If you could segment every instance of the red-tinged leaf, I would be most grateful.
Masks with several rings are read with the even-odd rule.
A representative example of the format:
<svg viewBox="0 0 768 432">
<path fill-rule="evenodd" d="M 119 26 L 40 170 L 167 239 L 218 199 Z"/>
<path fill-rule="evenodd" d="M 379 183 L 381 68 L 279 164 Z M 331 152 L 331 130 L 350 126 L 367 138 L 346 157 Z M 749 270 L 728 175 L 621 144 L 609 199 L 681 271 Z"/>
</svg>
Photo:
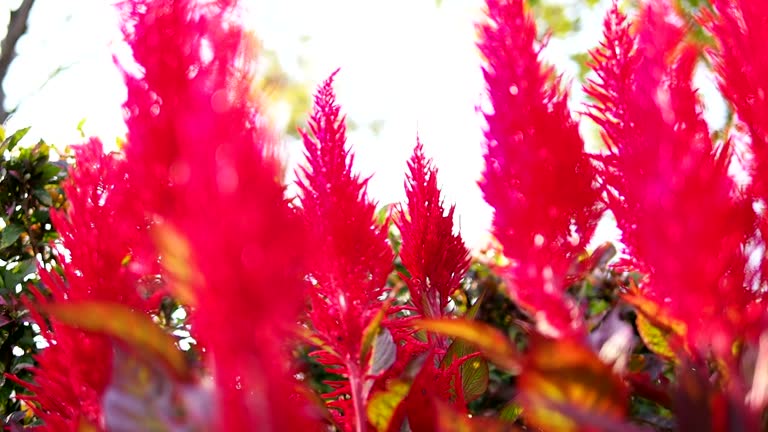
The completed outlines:
<svg viewBox="0 0 768 432">
<path fill-rule="evenodd" d="M 684 322 L 673 318 L 662 306 L 650 299 L 642 295 L 639 290 L 634 281 L 630 281 L 629 293 L 622 295 L 622 299 L 631 305 L 634 306 L 638 313 L 643 315 L 653 324 L 679 336 L 684 337 L 687 331 L 687 327 Z"/>
<path fill-rule="evenodd" d="M 463 362 L 459 367 L 460 375 L 462 380 L 463 398 L 466 404 L 478 398 L 485 393 L 488 387 L 489 377 L 489 370 L 487 362 L 481 357 L 474 357 Z M 442 361 L 442 367 L 449 367 L 453 362 L 477 351 L 467 342 L 458 338 L 450 345 L 445 354 Z"/>
<path fill-rule="evenodd" d="M 69 303 L 55 303 L 45 306 L 44 310 L 59 322 L 87 331 L 109 336 L 124 343 L 136 353 L 165 363 L 178 378 L 187 379 L 191 378 L 191 373 L 183 354 L 175 345 L 173 337 L 166 333 L 152 321 L 150 317 L 115 303 L 92 301 L 84 301 Z"/>
<path fill-rule="evenodd" d="M 512 373 L 518 373 L 520 369 L 520 354 L 507 337 L 499 330 L 485 323 L 460 319 L 450 319 L 432 320 L 427 319 L 416 321 L 413 326 L 451 337 L 460 339 L 478 348 L 486 358 L 498 366 Z"/>
<path fill-rule="evenodd" d="M 544 431 L 579 431 L 579 423 L 566 413 L 553 408 L 552 405 L 572 406 L 583 412 L 612 419 L 622 419 L 626 411 L 626 389 L 623 383 L 612 371 L 610 367 L 601 362 L 596 354 L 577 340 L 571 339 L 554 340 L 538 335 L 533 335 L 531 341 L 530 351 L 526 355 L 523 371 L 518 379 L 521 396 L 520 402 L 524 409 L 523 415 L 528 423 Z"/>
<path fill-rule="evenodd" d="M 442 432 L 509 432 L 521 430 L 509 423 L 492 418 L 472 417 L 458 412 L 449 405 L 438 402 L 435 404 L 438 414 L 437 416 L 438 420 L 437 431 Z"/>
<path fill-rule="evenodd" d="M 169 281 L 169 287 L 175 299 L 182 304 L 194 307 L 197 303 L 192 286 L 202 277 L 195 270 L 193 263 L 192 252 L 189 243 L 182 234 L 168 224 L 161 224 L 154 227 L 152 234 L 158 250 L 162 257 L 161 261 Z"/>
<path fill-rule="evenodd" d="M 367 404 L 367 415 L 369 422 L 373 425 L 377 432 L 383 432 L 387 431 L 398 407 L 408 394 L 412 383 L 404 380 L 393 380 L 388 382 L 386 390 L 377 392 L 372 395 Z"/>
<path fill-rule="evenodd" d="M 636 319 L 636 324 L 638 332 L 645 345 L 649 350 L 663 358 L 670 361 L 677 361 L 677 355 L 670 345 L 669 340 L 675 336 L 672 332 L 665 328 L 656 326 L 642 313 L 638 313 Z"/>
</svg>

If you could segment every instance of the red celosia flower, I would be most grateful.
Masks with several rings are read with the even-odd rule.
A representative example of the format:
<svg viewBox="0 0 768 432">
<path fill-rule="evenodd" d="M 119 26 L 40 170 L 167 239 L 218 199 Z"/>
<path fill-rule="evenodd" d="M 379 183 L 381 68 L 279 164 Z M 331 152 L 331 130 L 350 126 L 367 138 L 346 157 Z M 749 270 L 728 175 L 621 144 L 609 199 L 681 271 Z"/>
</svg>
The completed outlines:
<svg viewBox="0 0 768 432">
<path fill-rule="evenodd" d="M 414 152 L 408 163 L 409 173 L 406 185 L 407 207 L 401 210 L 401 214 L 396 223 L 401 233 L 402 241 L 400 256 L 404 267 L 408 270 L 409 276 L 405 277 L 413 303 L 420 315 L 430 318 L 443 316 L 451 293 L 457 288 L 469 265 L 468 251 L 459 235 L 453 233 L 453 216 L 455 207 L 451 207 L 446 214 L 437 184 L 437 170 L 424 155 L 422 145 L 418 140 Z"/>
<path fill-rule="evenodd" d="M 350 422 L 351 413 L 346 411 L 343 423 L 350 428 L 364 429 L 366 423 L 362 397 L 362 381 L 365 371 L 360 359 L 363 333 L 383 304 L 380 298 L 385 292 L 386 280 L 392 266 L 392 251 L 388 244 L 386 227 L 376 225 L 374 221 L 375 206 L 366 193 L 366 181 L 352 173 L 353 158 L 346 146 L 346 128 L 332 87 L 335 72 L 319 89 L 315 97 L 314 110 L 310 119 L 310 133 L 302 131 L 308 164 L 300 170 L 298 183 L 305 220 L 311 232 L 312 244 L 319 253 L 315 254 L 310 273 L 312 281 L 310 317 L 316 333 L 335 353 L 319 355 L 322 361 L 339 365 L 340 371 L 349 378 L 356 417 Z"/>
<path fill-rule="evenodd" d="M 293 325 L 301 306 L 303 265 L 306 241 L 301 223 L 283 198 L 282 166 L 276 155 L 276 139 L 251 91 L 255 53 L 253 40 L 236 21 L 238 17 L 237 1 L 199 2 L 188 0 L 135 0 L 122 3 L 124 31 L 141 71 L 137 75 L 126 72 L 128 99 L 125 106 L 128 128 L 127 156 L 133 177 L 142 192 L 136 199 L 141 199 L 148 214 L 156 215 L 185 240 L 184 253 L 189 256 L 192 276 L 186 279 L 196 303 L 191 316 L 194 333 L 204 348 L 215 377 L 218 394 L 218 430 L 301 430 L 317 426 L 307 421 L 304 405 L 294 401 L 294 384 L 285 366 L 290 363 L 281 346 L 288 326 Z"/>
<path fill-rule="evenodd" d="M 722 353 L 729 353 L 734 339 L 740 334 L 748 306 L 755 298 L 755 293 L 744 287 L 745 257 L 742 248 L 744 241 L 754 228 L 750 203 L 739 196 L 727 171 L 731 151 L 727 143 L 719 151 L 714 147 L 691 81 L 696 55 L 695 48 L 682 43 L 683 31 L 673 10 L 658 2 L 644 8 L 638 20 L 639 35 L 632 35 L 629 22 L 616 5 L 605 20 L 605 40 L 600 48 L 592 53 L 594 68 L 600 80 L 588 84 L 586 91 L 598 100 L 589 113 L 603 128 L 610 152 L 605 159 L 604 177 L 609 207 L 615 214 L 629 252 L 638 269 L 650 276 L 642 291 L 687 325 L 691 343 L 699 342 L 694 337 L 706 337 Z"/>
<path fill-rule="evenodd" d="M 751 177 L 750 189 L 756 198 L 762 200 L 764 207 L 768 200 L 768 48 L 764 42 L 768 37 L 768 9 L 765 3 L 745 0 L 714 0 L 714 11 L 707 11 L 702 17 L 703 24 L 711 31 L 717 43 L 717 49 L 708 50 L 718 76 L 720 89 L 733 106 L 738 117 L 749 132 L 747 147 L 751 157 L 746 165 Z M 764 209 L 759 222 L 760 231 L 764 245 L 768 237 L 768 218 Z M 768 260 L 763 258 L 760 277 L 764 283 L 768 280 Z"/>
<path fill-rule="evenodd" d="M 486 200 L 494 209 L 493 232 L 511 263 L 506 270 L 511 294 L 555 334 L 568 333 L 581 327 L 577 312 L 565 296 L 569 269 L 592 236 L 600 211 L 597 205 L 598 192 L 593 184 L 594 170 L 567 105 L 567 99 L 550 67 L 544 66 L 540 59 L 541 45 L 536 41 L 537 31 L 533 18 L 524 9 L 523 0 L 487 0 L 488 22 L 481 26 L 479 47 L 486 60 L 484 73 L 493 110 L 484 113 L 487 121 L 484 177 L 480 183 Z"/>
<path fill-rule="evenodd" d="M 157 307 L 158 296 L 140 289 L 139 277 L 133 270 L 136 266 L 126 265 L 126 258 L 133 255 L 134 246 L 148 242 L 146 226 L 142 231 L 142 224 L 120 215 L 120 211 L 130 199 L 130 187 L 126 177 L 125 161 L 116 154 L 104 154 L 101 142 L 93 140 L 75 149 L 76 163 L 63 187 L 68 199 L 67 211 L 52 211 L 51 218 L 61 237 L 61 242 L 69 256 L 63 259 L 61 265 L 66 281 L 54 270 L 40 269 L 42 282 L 50 291 L 54 301 L 102 300 L 121 303 L 140 310 L 148 311 Z M 109 363 L 112 355 L 112 343 L 103 336 L 87 334 L 58 323 L 53 318 L 49 328 L 44 319 L 35 312 L 35 306 L 29 306 L 49 346 L 37 356 L 38 366 L 33 369 L 34 383 L 25 385 L 34 395 L 25 397 L 45 424 L 45 429 L 53 431 L 76 430 L 82 418 L 96 425 L 102 424 L 101 397 L 110 379 L 110 367 L 94 367 L 93 361 Z M 42 304 L 48 301 L 38 294 L 38 299 Z M 144 270 L 153 268 L 151 264 L 140 267 Z"/>
<path fill-rule="evenodd" d="M 706 13 L 703 17 L 704 23 L 714 36 L 718 44 L 717 49 L 708 51 L 714 61 L 722 94 L 732 103 L 741 121 L 745 123 L 750 132 L 755 162 L 752 180 L 757 196 L 768 201 L 768 48 L 765 43 L 768 38 L 768 7 L 765 3 L 747 0 L 713 0 L 714 11 Z"/>
</svg>

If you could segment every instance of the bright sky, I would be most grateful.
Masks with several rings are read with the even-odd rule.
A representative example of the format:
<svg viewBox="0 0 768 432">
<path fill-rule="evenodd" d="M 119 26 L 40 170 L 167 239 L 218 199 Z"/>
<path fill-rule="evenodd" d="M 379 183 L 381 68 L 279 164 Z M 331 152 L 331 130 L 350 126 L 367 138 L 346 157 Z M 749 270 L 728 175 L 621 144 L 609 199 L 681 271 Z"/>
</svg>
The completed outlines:
<svg viewBox="0 0 768 432">
<path fill-rule="evenodd" d="M 384 120 L 379 134 L 363 126 L 348 135 L 356 156 L 357 169 L 365 175 L 374 174 L 369 191 L 382 204 L 402 200 L 405 163 L 412 150 L 418 131 L 428 155 L 435 158 L 447 203 L 456 203 L 460 230 L 470 246 L 482 246 L 492 216 L 476 184 L 482 168 L 481 149 L 483 121 L 474 108 L 481 103 L 483 91 L 480 61 L 475 48 L 475 24 L 481 17 L 481 0 L 444 0 L 438 9 L 434 0 L 252 0 L 253 26 L 266 48 L 277 51 L 286 72 L 308 82 L 319 83 L 338 67 L 343 68 L 336 80 L 339 100 L 345 112 L 358 126 Z M 120 39 L 114 9 L 105 0 L 37 0 L 28 34 L 19 43 L 20 54 L 5 84 L 9 107 L 21 103 L 18 113 L 7 122 L 10 129 L 33 125 L 32 134 L 61 146 L 81 141 L 75 126 L 85 117 L 85 132 L 111 142 L 125 131 L 120 106 L 125 97 L 122 80 L 111 60 L 112 44 Z M 567 56 L 599 41 L 602 17 L 609 2 L 604 0 L 594 9 L 581 8 L 581 32 L 567 41 L 553 40 L 546 55 L 569 80 L 576 76 L 576 66 Z M 293 163 L 300 160 L 300 143 L 286 138 Z M 69 67 L 40 90 L 50 73 L 59 66 Z M 600 234 L 604 238 L 615 237 L 615 230 L 608 227 Z M 722 108 L 715 107 L 714 118 L 722 117 Z M 578 109 L 579 94 L 573 104 Z"/>
</svg>

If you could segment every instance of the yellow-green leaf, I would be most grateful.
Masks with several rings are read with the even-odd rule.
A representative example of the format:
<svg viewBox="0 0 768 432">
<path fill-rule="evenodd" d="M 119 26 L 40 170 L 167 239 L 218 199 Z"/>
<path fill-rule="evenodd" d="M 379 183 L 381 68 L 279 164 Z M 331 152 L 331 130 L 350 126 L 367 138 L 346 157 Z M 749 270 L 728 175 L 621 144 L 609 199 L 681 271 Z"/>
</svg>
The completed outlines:
<svg viewBox="0 0 768 432">
<path fill-rule="evenodd" d="M 656 326 L 648 320 L 643 313 L 638 313 L 636 319 L 636 325 L 640 336 L 647 348 L 654 353 L 665 359 L 673 361 L 677 358 L 669 343 L 669 338 L 674 336 L 671 332 L 662 328 Z"/>
<path fill-rule="evenodd" d="M 183 379 L 190 378 L 191 373 L 183 354 L 175 345 L 174 338 L 156 325 L 148 315 L 134 311 L 123 305 L 115 303 L 95 301 L 82 301 L 84 302 L 55 303 L 45 306 L 44 310 L 54 318 L 61 323 L 87 331 L 106 335 L 124 343 L 135 353 L 166 364 L 176 376 Z"/>
<path fill-rule="evenodd" d="M 489 381 L 489 370 L 487 362 L 481 357 L 474 357 L 464 362 L 459 368 L 460 375 L 462 380 L 462 386 L 465 401 L 470 402 L 480 397 L 487 389 Z M 448 348 L 441 363 L 445 366 L 449 366 L 456 360 L 477 351 L 466 342 L 457 338 Z"/>
<path fill-rule="evenodd" d="M 499 418 L 504 421 L 509 422 L 515 422 L 521 415 L 524 409 L 517 403 L 513 401 L 503 406 L 499 413 Z"/>
<path fill-rule="evenodd" d="M 437 430 L 440 432 L 509 432 L 520 430 L 513 425 L 493 418 L 475 417 L 471 417 L 465 414 L 458 412 L 450 406 L 440 401 L 436 402 L 438 425 Z"/>
<path fill-rule="evenodd" d="M 521 396 L 520 400 L 527 423 L 543 431 L 564 432 L 580 430 L 578 422 L 564 413 L 552 408 L 552 405 L 564 405 L 573 407 L 583 412 L 609 419 L 622 419 L 626 411 L 626 389 L 624 384 L 598 356 L 581 342 L 573 339 L 552 339 L 539 335 L 532 335 L 530 349 L 526 356 L 524 368 L 518 380 Z"/>
<path fill-rule="evenodd" d="M 485 357 L 499 367 L 513 373 L 519 373 L 520 367 L 520 356 L 517 350 L 506 336 L 499 330 L 487 324 L 476 321 L 469 321 L 462 319 L 427 319 L 416 321 L 413 326 L 447 336 L 460 339 L 478 348 Z"/>
<path fill-rule="evenodd" d="M 191 248 L 186 238 L 169 224 L 160 224 L 153 227 L 152 236 L 159 252 L 162 257 L 162 264 L 169 280 L 169 289 L 178 302 L 185 305 L 196 306 L 196 299 L 193 289 L 193 284 L 198 283 L 202 277 L 195 269 Z"/>
<path fill-rule="evenodd" d="M 383 432 L 388 430 L 391 421 L 398 407 L 408 394 L 411 387 L 411 383 L 403 380 L 393 380 L 387 383 L 387 390 L 374 393 L 369 400 L 367 406 L 367 415 L 370 422 L 375 428 L 377 432 Z"/>
</svg>

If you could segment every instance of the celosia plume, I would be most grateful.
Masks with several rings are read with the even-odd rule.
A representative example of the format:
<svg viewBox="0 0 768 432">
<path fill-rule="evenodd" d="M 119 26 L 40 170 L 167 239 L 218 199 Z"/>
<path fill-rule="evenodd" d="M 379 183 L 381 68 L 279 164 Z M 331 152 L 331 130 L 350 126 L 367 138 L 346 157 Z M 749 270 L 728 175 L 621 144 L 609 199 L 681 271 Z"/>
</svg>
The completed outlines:
<svg viewBox="0 0 768 432">
<path fill-rule="evenodd" d="M 768 200 L 768 47 L 765 43 L 768 38 L 768 9 L 763 2 L 746 0 L 716 0 L 712 2 L 714 9 L 703 16 L 703 22 L 713 35 L 717 43 L 717 48 L 707 51 L 713 59 L 722 93 L 734 107 L 739 119 L 746 124 L 751 136 L 751 150 L 754 156 L 752 168 L 752 183 L 757 196 L 765 201 Z"/>
<path fill-rule="evenodd" d="M 125 73 L 129 91 L 125 109 L 128 127 L 127 154 L 147 212 L 163 223 L 157 234 L 183 240 L 168 252 L 189 258 L 186 277 L 177 277 L 176 293 L 189 289 L 185 296 L 195 303 L 191 317 L 194 335 L 205 349 L 206 359 L 212 368 L 217 390 L 217 430 L 303 430 L 315 428 L 304 403 L 296 399 L 295 385 L 286 365 L 291 364 L 282 344 L 300 309 L 306 240 L 302 225 L 284 199 L 281 181 L 282 165 L 275 155 L 277 142 L 259 102 L 251 92 L 255 46 L 252 38 L 236 21 L 242 17 L 236 1 L 200 2 L 189 0 L 137 0 L 122 3 L 124 30 L 141 73 Z"/>
<path fill-rule="evenodd" d="M 100 300 L 121 303 L 142 311 L 149 311 L 157 308 L 159 298 L 156 293 L 143 291 L 137 275 L 128 264 L 134 245 L 140 247 L 149 240 L 146 227 L 139 222 L 123 216 L 120 212 L 131 198 L 131 187 L 126 175 L 126 161 L 115 154 L 105 154 L 100 141 L 92 140 L 86 144 L 75 148 L 76 164 L 69 172 L 69 178 L 62 186 L 69 200 L 66 210 L 52 212 L 51 218 L 61 237 L 61 246 L 68 251 L 68 257 L 63 256 L 60 263 L 65 279 L 54 270 L 40 269 L 42 282 L 50 292 L 54 302 L 75 302 L 83 300 Z M 30 405 L 44 423 L 43 429 L 53 431 L 76 431 L 82 419 L 96 425 L 103 425 L 101 398 L 109 382 L 111 372 L 109 367 L 94 367 L 93 360 L 108 365 L 112 356 L 112 343 L 103 336 L 88 334 L 59 323 L 52 317 L 50 327 L 36 311 L 37 307 L 30 305 L 31 312 L 49 346 L 37 356 L 38 366 L 33 369 L 34 383 L 23 383 L 34 395 L 19 397 L 32 401 Z M 49 302 L 41 295 L 36 296 L 42 305 Z"/>
<path fill-rule="evenodd" d="M 636 268 L 649 276 L 641 291 L 686 325 L 691 343 L 712 342 L 721 353 L 730 352 L 733 341 L 745 328 L 750 303 L 755 299 L 755 293 L 744 287 L 745 258 L 742 244 L 755 228 L 750 203 L 739 194 L 727 172 L 730 155 L 728 142 L 718 149 L 714 146 L 701 114 L 702 108 L 691 82 L 697 54 L 694 47 L 682 42 L 684 32 L 674 11 L 662 2 L 645 5 L 637 22 L 638 34 L 632 35 L 629 22 L 616 5 L 605 20 L 605 40 L 600 48 L 592 53 L 594 69 L 599 79 L 590 83 L 586 89 L 597 101 L 589 113 L 603 129 L 610 152 L 604 159 L 604 175 L 608 206 L 614 213 Z"/>
<path fill-rule="evenodd" d="M 481 26 L 479 47 L 486 60 L 484 73 L 492 109 L 484 113 L 487 121 L 484 177 L 480 184 L 486 200 L 494 209 L 493 232 L 511 263 L 505 270 L 512 296 L 537 318 L 539 324 L 557 335 L 579 331 L 581 324 L 578 313 L 565 294 L 569 270 L 592 236 L 600 211 L 597 205 L 598 193 L 594 184 L 594 170 L 567 105 L 567 97 L 552 69 L 542 63 L 540 58 L 541 44 L 536 40 L 537 29 L 532 16 L 526 11 L 523 0 L 487 0 L 488 21 Z"/>
<path fill-rule="evenodd" d="M 361 350 L 364 332 L 382 306 L 380 298 L 385 292 L 387 277 L 391 270 L 393 257 L 387 238 L 386 227 L 376 225 L 374 220 L 375 208 L 366 191 L 367 180 L 352 172 L 353 157 L 346 145 L 346 126 L 333 90 L 334 73 L 324 83 L 315 94 L 314 107 L 309 124 L 310 132 L 302 131 L 308 165 L 300 169 L 298 183 L 305 222 L 311 233 L 311 245 L 316 250 L 309 274 L 312 282 L 310 318 L 316 334 L 334 353 L 320 353 L 318 359 L 326 363 L 339 365 L 338 372 L 348 377 L 356 418 L 348 410 L 340 420 L 349 429 L 366 430 L 362 395 L 362 380 L 366 372 L 366 365 L 361 363 Z M 346 384 L 342 383 L 343 387 L 339 393 L 347 393 Z M 349 408 L 349 404 L 339 400 L 339 405 Z"/>
<path fill-rule="evenodd" d="M 443 316 L 451 293 L 458 288 L 461 280 L 469 266 L 468 250 L 460 236 L 453 232 L 453 218 L 455 207 L 451 206 L 446 214 L 437 183 L 437 170 L 429 159 L 425 157 L 422 144 L 418 142 L 408 163 L 409 172 L 406 183 L 407 206 L 400 209 L 400 216 L 396 222 L 401 234 L 402 240 L 400 255 L 403 265 L 408 271 L 409 275 L 405 277 L 413 303 L 420 315 L 430 318 Z"/>
</svg>

